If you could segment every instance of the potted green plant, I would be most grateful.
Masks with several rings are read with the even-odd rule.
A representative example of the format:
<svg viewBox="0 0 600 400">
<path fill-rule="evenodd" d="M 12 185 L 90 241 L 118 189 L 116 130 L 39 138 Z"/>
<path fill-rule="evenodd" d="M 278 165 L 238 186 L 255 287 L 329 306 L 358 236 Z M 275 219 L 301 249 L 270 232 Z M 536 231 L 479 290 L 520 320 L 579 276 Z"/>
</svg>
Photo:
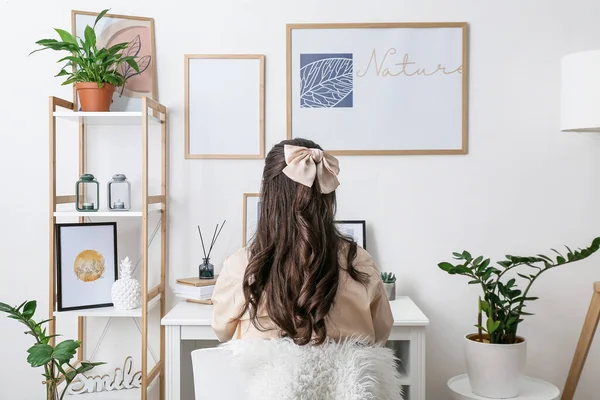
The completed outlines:
<svg viewBox="0 0 600 400">
<path fill-rule="evenodd" d="M 382 272 L 381 275 L 385 290 L 388 300 L 395 300 L 395 294 L 396 290 L 395 285 L 396 279 L 395 274 L 388 272 Z"/>
<path fill-rule="evenodd" d="M 36 343 L 27 350 L 28 354 L 27 361 L 32 367 L 44 367 L 43 375 L 45 379 L 43 383 L 46 385 L 46 400 L 63 400 L 68 387 L 78 375 L 90 371 L 96 366 L 106 364 L 102 362 L 82 362 L 76 367 L 71 361 L 80 345 L 78 340 L 65 340 L 54 346 L 50 344 L 52 338 L 61 335 L 46 335 L 46 328 L 42 326 L 52 319 L 37 322 L 32 319 L 36 309 L 36 301 L 25 301 L 21 305 L 13 307 L 0 301 L 0 312 L 7 313 L 7 317 L 18 321 L 28 327 L 25 333 L 34 337 Z M 61 382 L 65 384 L 59 397 L 59 387 Z"/>
<path fill-rule="evenodd" d="M 553 249 L 556 254 L 555 258 L 540 254 L 528 257 L 506 255 L 504 260 L 497 262 L 497 266 L 492 265 L 490 259 L 482 256 L 473 257 L 468 251 L 453 254 L 455 262 L 442 262 L 437 265 L 450 275 L 461 275 L 470 278 L 468 284 L 480 285 L 483 294 L 478 299 L 477 332 L 465 335 L 465 358 L 468 376 L 473 393 L 480 396 L 495 399 L 516 397 L 520 392 L 526 358 L 526 339 L 518 335 L 518 328 L 524 317 L 531 314 L 525 311 L 527 304 L 539 298 L 531 295 L 532 285 L 540 275 L 556 267 L 580 261 L 590 256 L 600 248 L 600 237 L 595 239 L 589 247 L 573 251 L 568 247 L 564 255 Z M 517 278 L 525 283 L 524 289 L 520 289 L 517 283 Z M 521 272 L 517 272 L 516 267 L 521 267 Z"/>
<path fill-rule="evenodd" d="M 119 71 L 120 64 L 127 63 L 137 72 L 141 72 L 134 56 L 125 56 L 122 52 L 128 47 L 130 43 L 119 43 L 107 48 L 98 49 L 96 45 L 96 37 L 95 28 L 97 24 L 109 10 L 105 9 L 98 15 L 93 26 L 86 26 L 83 39 L 64 30 L 54 28 L 61 40 L 51 39 L 42 39 L 35 43 L 43 47 L 29 54 L 48 49 L 59 51 L 65 51 L 71 54 L 60 59 L 58 63 L 66 62 L 56 77 L 67 77 L 62 85 L 75 84 L 81 105 L 82 111 L 109 111 L 112 98 L 116 88 L 124 85 L 127 79 Z"/>
</svg>

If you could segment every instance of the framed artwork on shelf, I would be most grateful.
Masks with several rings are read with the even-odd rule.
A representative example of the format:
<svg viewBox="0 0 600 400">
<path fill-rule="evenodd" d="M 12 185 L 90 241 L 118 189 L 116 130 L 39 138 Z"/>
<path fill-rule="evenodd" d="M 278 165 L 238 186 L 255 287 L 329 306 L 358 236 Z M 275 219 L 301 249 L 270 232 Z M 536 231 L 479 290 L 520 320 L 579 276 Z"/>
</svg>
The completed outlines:
<svg viewBox="0 0 600 400">
<path fill-rule="evenodd" d="M 57 305 L 57 311 L 63 311 L 104 307 L 112 306 L 111 289 L 118 276 L 117 243 L 117 222 L 104 222 L 102 223 L 78 223 L 56 224 Z"/>
<path fill-rule="evenodd" d="M 111 111 L 142 111 L 142 102 L 141 98 L 145 96 L 158 101 L 157 90 L 157 84 L 154 19 L 150 18 L 124 15 L 106 14 L 97 24 L 95 30 L 97 38 L 96 42 L 98 48 L 111 46 L 120 43 L 128 42 L 129 46 L 122 54 L 135 57 L 140 69 L 139 73 L 124 62 L 120 67 L 120 73 L 128 79 L 123 86 L 116 89 L 111 106 Z M 72 10 L 72 34 L 83 38 L 86 25 L 93 26 L 98 13 L 84 11 Z M 75 103 L 79 109 L 77 94 L 74 87 L 73 97 Z"/>
<path fill-rule="evenodd" d="M 185 159 L 265 159 L 265 55 L 235 55 L 185 55 L 185 86 L 184 128 L 185 132 Z"/>
<path fill-rule="evenodd" d="M 334 155 L 466 154 L 468 134 L 468 45 L 467 22 L 443 22 L 439 23 L 363 23 L 341 24 L 287 24 L 287 138 L 307 137 L 317 142 Z"/>
<path fill-rule="evenodd" d="M 243 241 L 242 245 L 246 247 L 250 242 L 254 236 L 260 216 L 260 206 L 261 208 L 260 195 L 257 193 L 243 193 L 243 229 L 242 233 Z"/>
<path fill-rule="evenodd" d="M 357 243 L 361 247 L 366 250 L 366 221 L 362 220 L 342 220 L 338 221 L 335 221 L 339 231 L 344 235 L 353 238 Z"/>
</svg>

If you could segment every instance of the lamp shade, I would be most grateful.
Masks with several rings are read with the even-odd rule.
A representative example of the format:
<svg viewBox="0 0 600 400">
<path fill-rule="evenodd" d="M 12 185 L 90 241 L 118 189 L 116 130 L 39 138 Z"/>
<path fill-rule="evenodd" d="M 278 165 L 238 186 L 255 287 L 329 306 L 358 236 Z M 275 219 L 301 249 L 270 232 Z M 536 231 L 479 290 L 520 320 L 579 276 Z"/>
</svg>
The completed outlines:
<svg viewBox="0 0 600 400">
<path fill-rule="evenodd" d="M 600 132 L 600 50 L 594 50 L 570 54 L 563 57 L 561 63 L 561 105 L 560 126 L 562 131 Z"/>
</svg>

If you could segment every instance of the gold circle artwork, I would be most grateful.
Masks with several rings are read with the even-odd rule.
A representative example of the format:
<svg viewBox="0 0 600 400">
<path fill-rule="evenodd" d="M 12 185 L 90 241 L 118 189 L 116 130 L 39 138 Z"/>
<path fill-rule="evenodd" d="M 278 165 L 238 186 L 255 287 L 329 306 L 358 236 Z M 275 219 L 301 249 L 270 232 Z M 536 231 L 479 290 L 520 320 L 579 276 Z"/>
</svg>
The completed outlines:
<svg viewBox="0 0 600 400">
<path fill-rule="evenodd" d="M 74 270 L 78 279 L 84 282 L 92 282 L 100 278 L 104 272 L 105 268 L 105 264 L 104 257 L 98 252 L 94 250 L 84 250 L 76 256 L 74 264 Z"/>
</svg>

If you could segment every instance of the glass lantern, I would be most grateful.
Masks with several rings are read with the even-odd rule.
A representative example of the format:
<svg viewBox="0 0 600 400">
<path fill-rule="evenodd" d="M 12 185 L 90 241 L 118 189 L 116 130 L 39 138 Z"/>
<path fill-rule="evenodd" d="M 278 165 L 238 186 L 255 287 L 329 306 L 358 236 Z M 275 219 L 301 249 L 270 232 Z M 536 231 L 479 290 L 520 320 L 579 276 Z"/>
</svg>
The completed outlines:
<svg viewBox="0 0 600 400">
<path fill-rule="evenodd" d="M 92 174 L 83 174 L 76 183 L 75 194 L 76 192 L 76 207 L 77 211 L 99 211 L 99 184 Z"/>
<path fill-rule="evenodd" d="M 131 185 L 124 174 L 115 174 L 107 185 L 107 192 L 108 200 L 107 198 L 108 209 L 112 211 L 126 211 L 131 209 Z"/>
</svg>

